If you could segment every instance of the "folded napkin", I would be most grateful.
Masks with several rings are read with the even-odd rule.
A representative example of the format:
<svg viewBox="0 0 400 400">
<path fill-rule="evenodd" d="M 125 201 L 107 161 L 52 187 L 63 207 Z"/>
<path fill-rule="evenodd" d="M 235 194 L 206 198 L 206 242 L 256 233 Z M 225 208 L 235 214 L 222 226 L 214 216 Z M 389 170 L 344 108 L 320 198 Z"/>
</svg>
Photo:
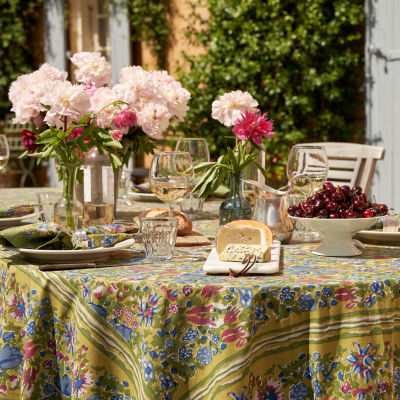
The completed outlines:
<svg viewBox="0 0 400 400">
<path fill-rule="evenodd" d="M 34 212 L 34 206 L 32 205 L 26 205 L 22 204 L 18 205 L 12 205 L 2 204 L 4 205 L 0 205 L 0 218 L 10 218 L 15 217 L 15 218 L 30 214 Z"/>
<path fill-rule="evenodd" d="M 131 226 L 118 224 L 99 225 L 87 228 L 85 232 L 87 237 L 84 244 L 71 232 L 67 229 L 53 222 L 41 222 L 32 224 L 9 228 L 0 232 L 0 244 L 21 248 L 56 250 L 64 250 L 81 249 L 84 247 L 94 248 L 104 246 L 109 247 L 124 240 L 132 238 L 137 230 L 137 228 Z"/>
</svg>

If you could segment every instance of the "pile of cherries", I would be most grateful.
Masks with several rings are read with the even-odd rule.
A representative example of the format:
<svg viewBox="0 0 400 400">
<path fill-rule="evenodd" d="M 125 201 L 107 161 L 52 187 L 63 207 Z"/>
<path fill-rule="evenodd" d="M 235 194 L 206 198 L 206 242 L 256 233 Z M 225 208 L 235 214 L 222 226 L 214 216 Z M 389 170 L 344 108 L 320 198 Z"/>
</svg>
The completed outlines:
<svg viewBox="0 0 400 400">
<path fill-rule="evenodd" d="M 331 182 L 325 182 L 322 187 L 313 195 L 308 197 L 305 201 L 300 203 L 296 206 L 289 206 L 288 211 L 289 215 L 297 217 L 310 218 L 328 218 L 333 219 L 346 218 L 370 218 L 376 216 L 382 216 L 388 214 L 388 207 L 384 204 L 371 203 L 363 192 L 361 187 L 356 186 L 351 189 L 347 185 L 335 187 Z"/>
</svg>

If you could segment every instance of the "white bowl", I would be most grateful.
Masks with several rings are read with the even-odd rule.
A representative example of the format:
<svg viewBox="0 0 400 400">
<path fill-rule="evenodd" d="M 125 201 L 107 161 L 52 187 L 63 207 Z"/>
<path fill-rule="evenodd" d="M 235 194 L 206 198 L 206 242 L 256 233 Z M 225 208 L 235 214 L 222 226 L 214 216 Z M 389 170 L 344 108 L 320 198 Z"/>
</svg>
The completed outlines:
<svg viewBox="0 0 400 400">
<path fill-rule="evenodd" d="M 295 221 L 301 224 L 312 231 L 320 233 L 322 240 L 321 244 L 313 253 L 318 255 L 329 256 L 353 256 L 361 254 L 361 251 L 355 247 L 352 241 L 352 238 L 355 233 L 361 230 L 367 229 L 376 223 L 377 223 L 380 217 L 364 218 L 340 219 L 305 218 L 290 217 Z"/>
</svg>

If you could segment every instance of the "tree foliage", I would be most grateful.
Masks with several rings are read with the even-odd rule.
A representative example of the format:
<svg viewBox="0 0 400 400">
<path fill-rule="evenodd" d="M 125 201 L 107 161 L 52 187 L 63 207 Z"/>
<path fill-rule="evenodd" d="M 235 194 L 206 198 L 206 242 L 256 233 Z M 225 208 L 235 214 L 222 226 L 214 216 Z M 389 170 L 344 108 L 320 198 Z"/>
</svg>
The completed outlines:
<svg viewBox="0 0 400 400">
<path fill-rule="evenodd" d="M 0 82 L 0 117 L 3 117 L 9 110 L 11 105 L 8 99 L 8 90 L 11 83 L 21 74 L 31 72 L 37 67 L 34 63 L 32 51 L 31 35 L 32 29 L 36 27 L 38 23 L 38 13 L 42 6 L 43 0 L 0 0 Z"/>
<path fill-rule="evenodd" d="M 275 137 L 265 141 L 267 152 L 266 157 L 271 179 L 282 179 L 288 151 L 293 143 L 330 140 L 347 140 L 354 132 L 354 116 L 359 97 L 358 90 L 362 76 L 364 0 L 204 0 L 209 13 L 208 19 L 203 21 L 203 29 L 192 33 L 192 39 L 206 46 L 207 52 L 201 56 L 187 57 L 190 63 L 190 71 L 181 76 L 182 83 L 193 94 L 186 122 L 179 127 L 189 136 L 195 135 L 207 138 L 213 156 L 217 157 L 232 142 L 225 136 L 230 132 L 217 121 L 211 119 L 211 105 L 218 95 L 234 90 L 248 91 L 257 99 L 263 112 L 267 111 L 274 122 Z M 194 15 L 198 4 L 193 4 Z"/>
</svg>

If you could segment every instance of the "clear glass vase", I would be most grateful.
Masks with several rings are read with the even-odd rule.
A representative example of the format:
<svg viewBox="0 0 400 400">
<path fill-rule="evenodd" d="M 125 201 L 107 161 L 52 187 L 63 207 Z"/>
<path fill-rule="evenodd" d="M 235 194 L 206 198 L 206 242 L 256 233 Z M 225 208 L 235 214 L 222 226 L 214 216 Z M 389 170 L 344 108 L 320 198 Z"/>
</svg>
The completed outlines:
<svg viewBox="0 0 400 400">
<path fill-rule="evenodd" d="M 82 204 L 77 199 L 75 193 L 76 174 L 79 165 L 75 164 L 60 164 L 59 167 L 61 171 L 63 179 L 63 193 L 61 199 L 55 204 L 54 211 L 54 221 L 59 224 L 73 231 L 82 226 L 82 212 L 83 214 Z"/>
<path fill-rule="evenodd" d="M 252 209 L 250 202 L 243 196 L 243 192 L 241 180 L 242 180 L 242 172 L 230 172 L 230 193 L 228 198 L 222 203 L 219 210 L 219 224 L 221 225 L 225 224 L 234 220 L 245 219 L 251 219 Z"/>
</svg>

